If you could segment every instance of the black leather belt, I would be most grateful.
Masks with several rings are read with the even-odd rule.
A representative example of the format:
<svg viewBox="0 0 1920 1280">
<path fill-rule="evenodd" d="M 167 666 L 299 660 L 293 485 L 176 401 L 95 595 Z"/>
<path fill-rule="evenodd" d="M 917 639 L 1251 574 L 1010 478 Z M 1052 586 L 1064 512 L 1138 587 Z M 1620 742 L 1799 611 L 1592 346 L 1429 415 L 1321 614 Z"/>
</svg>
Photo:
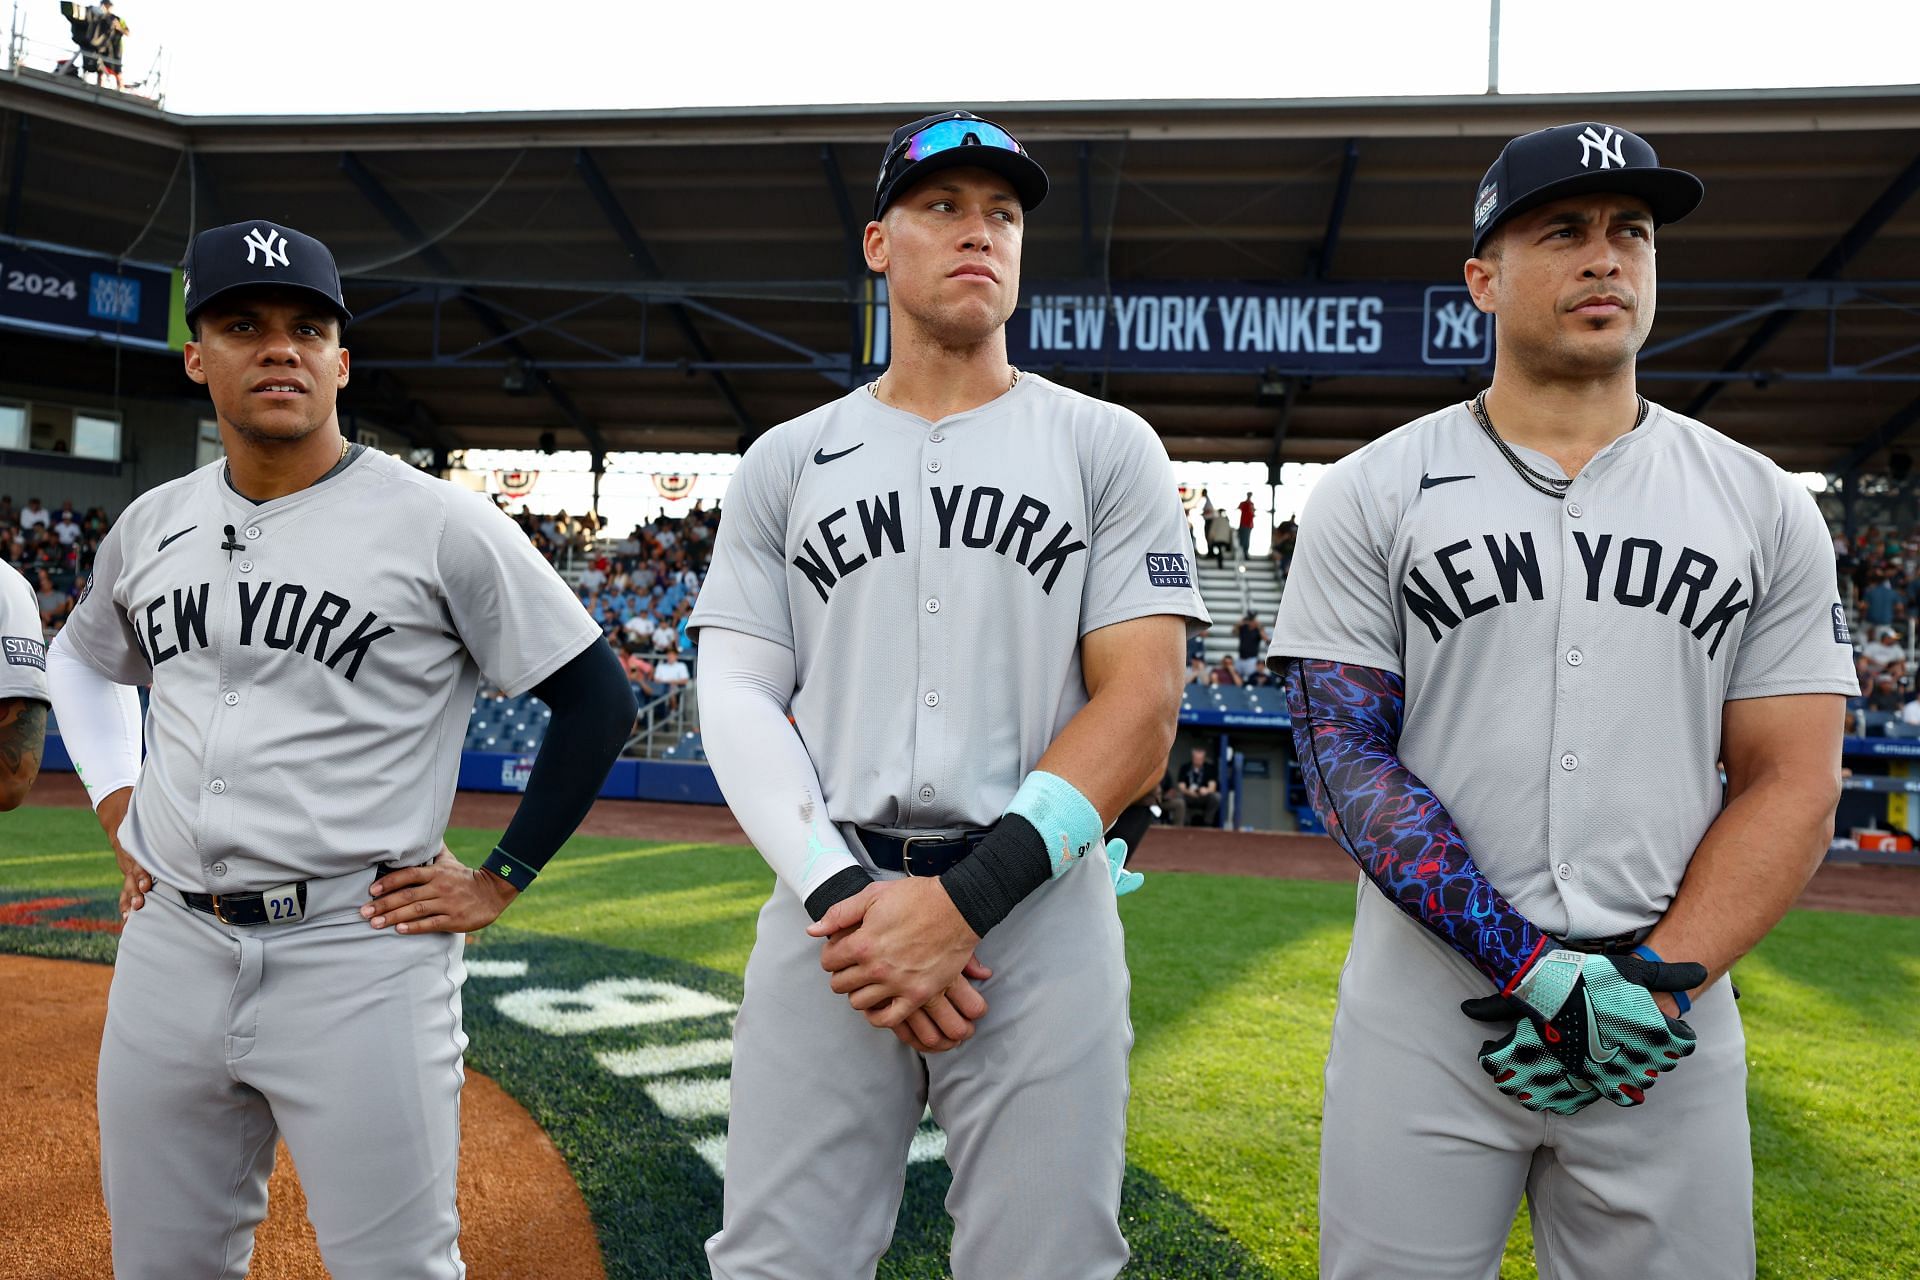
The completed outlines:
<svg viewBox="0 0 1920 1280">
<path fill-rule="evenodd" d="M 268 894 L 257 892 L 244 892 L 221 894 L 203 894 L 182 891 L 181 896 L 187 906 L 213 916 L 225 924 L 246 926 L 270 923 L 267 907 Z M 300 910 L 303 915 L 307 901 L 307 884 L 303 881 L 295 886 Z"/>
<path fill-rule="evenodd" d="M 938 876 L 973 852 L 989 833 L 985 830 L 954 836 L 917 835 L 897 836 L 857 828 L 857 833 L 875 866 L 883 870 L 903 872 L 911 876 Z"/>
<path fill-rule="evenodd" d="M 1644 931 L 1634 930 L 1598 939 L 1553 939 L 1561 947 L 1589 954 L 1608 955 L 1622 955 L 1631 954 L 1644 938 Z"/>
</svg>

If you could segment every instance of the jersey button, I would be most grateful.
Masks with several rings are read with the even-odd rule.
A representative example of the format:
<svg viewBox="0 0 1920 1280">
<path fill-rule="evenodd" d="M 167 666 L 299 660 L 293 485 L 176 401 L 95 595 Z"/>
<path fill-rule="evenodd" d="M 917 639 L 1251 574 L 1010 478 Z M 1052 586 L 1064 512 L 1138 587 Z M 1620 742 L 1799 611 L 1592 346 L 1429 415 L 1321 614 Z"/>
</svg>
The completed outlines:
<svg viewBox="0 0 1920 1280">
<path fill-rule="evenodd" d="M 934 432 L 928 438 L 930 443 L 938 444 L 944 442 L 945 437 L 942 433 Z"/>
<path fill-rule="evenodd" d="M 223 779 L 215 778 L 209 784 L 209 790 L 215 794 L 222 794 L 226 789 L 226 785 Z"/>
<path fill-rule="evenodd" d="M 1566 661 L 1569 666 L 1578 667 L 1584 662 L 1584 654 L 1578 648 L 1573 648 L 1568 651 L 1566 655 Z"/>
<path fill-rule="evenodd" d="M 1561 880 L 1569 880 L 1573 874 L 1573 870 L 1570 864 L 1565 862 L 1560 862 L 1556 869 L 1556 873 Z"/>
<path fill-rule="evenodd" d="M 923 785 L 919 790 L 918 794 L 919 798 L 922 802 L 931 802 L 935 797 L 936 793 L 934 788 L 930 785 Z"/>
<path fill-rule="evenodd" d="M 216 862 L 209 867 L 210 874 L 216 877 L 224 877 L 227 873 L 227 865 L 223 862 Z"/>
<path fill-rule="evenodd" d="M 1584 514 L 1583 509 L 1578 503 L 1569 503 L 1566 508 L 1567 513 L 1570 517 L 1579 518 Z"/>
<path fill-rule="evenodd" d="M 940 602 L 935 598 L 931 598 L 926 601 L 925 608 L 929 614 L 937 614 L 940 609 Z"/>
<path fill-rule="evenodd" d="M 1573 771 L 1577 769 L 1579 764 L 1578 758 L 1574 753 L 1568 752 L 1561 756 L 1559 762 L 1562 769 L 1568 771 Z"/>
<path fill-rule="evenodd" d="M 237 705 L 240 696 L 236 692 L 230 691 L 224 694 L 223 700 L 226 706 L 231 706 Z"/>
<path fill-rule="evenodd" d="M 253 563 L 249 560 L 241 560 L 238 565 L 239 571 L 243 573 L 250 572 L 253 567 Z"/>
<path fill-rule="evenodd" d="M 245 537 L 249 540 L 255 540 L 259 538 L 261 531 L 259 527 L 255 526 L 250 526 L 245 531 Z"/>
<path fill-rule="evenodd" d="M 928 691 L 924 697 L 925 704 L 929 707 L 938 707 L 940 699 L 938 693 L 934 691 Z"/>
<path fill-rule="evenodd" d="M 927 464 L 927 470 L 931 473 L 938 473 L 941 469 L 941 462 L 937 459 L 930 459 Z"/>
</svg>

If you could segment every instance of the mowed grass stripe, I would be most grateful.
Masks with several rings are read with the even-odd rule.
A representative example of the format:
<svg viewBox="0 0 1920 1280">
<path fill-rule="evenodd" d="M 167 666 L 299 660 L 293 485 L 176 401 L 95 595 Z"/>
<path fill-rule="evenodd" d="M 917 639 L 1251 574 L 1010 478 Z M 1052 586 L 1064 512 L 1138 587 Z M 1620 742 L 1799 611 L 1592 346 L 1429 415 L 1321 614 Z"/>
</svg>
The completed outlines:
<svg viewBox="0 0 1920 1280">
<path fill-rule="evenodd" d="M 1142 892 L 1124 899 L 1135 1033 L 1128 1157 L 1241 1241 L 1279 1276 L 1314 1275 L 1320 1091 L 1337 978 L 1347 945 L 1354 890 L 1348 885 L 1155 873 Z M 1904 1274 L 1920 1246 L 1911 1188 L 1920 1185 L 1920 1074 L 1911 1067 L 1920 1032 L 1920 928 L 1910 919 L 1805 911 L 1792 913 L 1739 969 L 1750 1061 L 1760 1275 L 1811 1279 Z M 772 875 L 752 849 L 581 837 L 572 842 L 507 918 L 518 926 L 742 972 Z M 119 883 L 97 828 L 85 810 L 28 808 L 0 817 L 0 889 L 86 889 Z M 1503 1280 L 1534 1278 L 1524 1209 L 1500 1269 Z M 455 829 L 449 845 L 470 863 L 486 855 L 498 832 Z"/>
</svg>

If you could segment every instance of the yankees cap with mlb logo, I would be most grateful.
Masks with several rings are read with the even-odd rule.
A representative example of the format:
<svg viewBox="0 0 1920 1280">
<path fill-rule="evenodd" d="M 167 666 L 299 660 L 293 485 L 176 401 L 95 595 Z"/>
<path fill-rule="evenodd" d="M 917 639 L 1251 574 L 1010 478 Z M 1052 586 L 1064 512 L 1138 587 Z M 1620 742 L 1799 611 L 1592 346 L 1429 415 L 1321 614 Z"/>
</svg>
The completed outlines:
<svg viewBox="0 0 1920 1280">
<path fill-rule="evenodd" d="M 322 242 L 299 231 L 271 221 L 253 219 L 200 232 L 191 242 L 183 268 L 183 287 L 186 318 L 190 325 L 199 310 L 233 289 L 269 285 L 319 294 L 344 325 L 352 318 L 343 300 L 338 271 L 332 254 Z"/>
<path fill-rule="evenodd" d="M 1682 219 L 1701 203 L 1705 185 L 1691 172 L 1661 166 L 1652 146 L 1635 134 L 1602 123 L 1584 122 L 1546 128 L 1509 140 L 1476 189 L 1473 213 L 1473 254 L 1477 257 L 1487 236 L 1509 217 L 1555 200 L 1595 192 L 1625 193 L 1647 200 L 1657 226 Z"/>
</svg>

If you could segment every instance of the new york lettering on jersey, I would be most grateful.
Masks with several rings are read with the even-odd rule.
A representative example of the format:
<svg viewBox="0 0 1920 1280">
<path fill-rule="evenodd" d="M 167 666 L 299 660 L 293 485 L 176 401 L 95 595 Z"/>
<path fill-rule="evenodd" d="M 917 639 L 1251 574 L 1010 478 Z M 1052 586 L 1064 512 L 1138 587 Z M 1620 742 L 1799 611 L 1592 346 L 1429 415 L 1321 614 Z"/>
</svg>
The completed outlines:
<svg viewBox="0 0 1920 1280">
<path fill-rule="evenodd" d="M 373 645 L 396 631 L 374 611 L 357 608 L 351 599 L 327 589 L 311 588 L 300 583 L 263 580 L 175 587 L 128 611 L 134 637 L 154 669 L 181 655 L 210 648 L 207 626 L 209 604 L 217 594 L 229 594 L 239 620 L 238 647 L 297 651 L 353 682 Z"/>
<path fill-rule="evenodd" d="M 943 551 L 957 548 L 994 554 L 1017 563 L 1043 592 L 1051 595 L 1069 561 L 1089 548 L 1074 520 L 1055 510 L 1057 505 L 1009 486 L 949 484 L 908 491 L 906 498 L 900 490 L 842 501 L 816 519 L 806 507 L 799 521 L 798 551 L 790 562 L 824 604 L 839 581 L 887 555 L 903 555 L 912 541 L 902 515 L 903 502 L 918 504 L 920 525 L 936 532 L 931 544 Z"/>
</svg>

